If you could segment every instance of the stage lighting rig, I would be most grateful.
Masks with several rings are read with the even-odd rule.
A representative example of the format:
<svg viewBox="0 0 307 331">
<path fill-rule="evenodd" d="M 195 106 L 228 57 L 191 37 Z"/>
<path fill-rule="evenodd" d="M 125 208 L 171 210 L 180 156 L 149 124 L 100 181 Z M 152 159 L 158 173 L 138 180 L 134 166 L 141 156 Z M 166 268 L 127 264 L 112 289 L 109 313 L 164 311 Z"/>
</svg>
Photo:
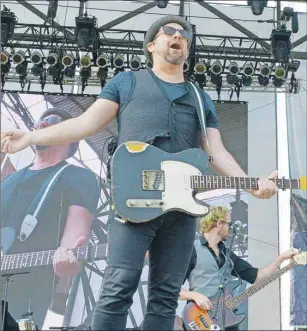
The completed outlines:
<svg viewBox="0 0 307 331">
<path fill-rule="evenodd" d="M 167 7 L 169 0 L 155 0 L 157 7 L 163 9 Z"/>
<path fill-rule="evenodd" d="M 130 62 L 129 65 L 129 67 L 132 69 L 130 70 L 136 71 L 140 70 L 142 66 L 141 60 L 139 56 L 133 56 L 133 57 Z"/>
<path fill-rule="evenodd" d="M 78 47 L 83 48 L 87 48 L 94 44 L 95 40 L 96 40 L 98 35 L 97 28 L 97 21 L 96 17 L 89 17 L 88 18 L 86 14 L 85 15 L 78 17 L 75 18 L 76 25 L 75 32 L 75 36 Z"/>
<path fill-rule="evenodd" d="M 4 8 L 1 12 L 1 43 L 7 43 L 10 38 L 12 38 L 12 37 L 14 33 L 15 24 L 17 23 L 17 19 L 14 13 L 9 10 L 5 5 Z"/>
<path fill-rule="evenodd" d="M 47 64 L 50 64 L 48 65 L 53 66 L 58 63 L 58 54 L 53 52 L 50 52 L 46 59 Z"/>
<path fill-rule="evenodd" d="M 247 2 L 249 6 L 250 6 L 252 11 L 254 15 L 260 15 L 262 14 L 264 9 L 267 5 L 268 4 L 268 0 L 248 0 Z"/>
</svg>

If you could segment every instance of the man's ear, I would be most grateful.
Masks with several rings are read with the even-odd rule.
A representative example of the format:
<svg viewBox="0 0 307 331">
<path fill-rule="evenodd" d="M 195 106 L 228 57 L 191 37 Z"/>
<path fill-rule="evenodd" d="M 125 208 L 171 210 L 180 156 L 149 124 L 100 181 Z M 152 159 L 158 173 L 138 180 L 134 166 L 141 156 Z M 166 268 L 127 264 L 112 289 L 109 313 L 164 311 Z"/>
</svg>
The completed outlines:
<svg viewBox="0 0 307 331">
<path fill-rule="evenodd" d="M 149 42 L 147 45 L 147 49 L 151 54 L 153 52 L 154 46 L 154 42 Z"/>
</svg>

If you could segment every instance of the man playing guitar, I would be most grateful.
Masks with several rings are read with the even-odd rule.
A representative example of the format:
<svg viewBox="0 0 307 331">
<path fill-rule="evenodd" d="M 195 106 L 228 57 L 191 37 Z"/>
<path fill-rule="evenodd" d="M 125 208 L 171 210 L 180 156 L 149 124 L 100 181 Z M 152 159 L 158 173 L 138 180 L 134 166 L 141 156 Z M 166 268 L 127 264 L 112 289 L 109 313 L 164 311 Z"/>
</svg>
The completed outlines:
<svg viewBox="0 0 307 331">
<path fill-rule="evenodd" d="M 189 301 L 193 301 L 201 308 L 205 310 L 211 310 L 214 308 L 209 298 L 215 296 L 218 292 L 222 273 L 225 266 L 226 247 L 224 243 L 230 232 L 231 220 L 230 213 L 226 207 L 218 206 L 211 206 L 210 211 L 207 215 L 200 220 L 200 228 L 201 236 L 195 243 L 188 271 L 186 277 L 189 282 L 189 290 L 182 288 L 180 294 L 180 299 Z M 282 262 L 293 257 L 294 255 L 299 253 L 298 249 L 291 248 L 276 258 L 276 260 L 266 267 L 258 269 L 252 266 L 246 261 L 231 252 L 229 257 L 231 261 L 230 266 L 231 270 L 228 274 L 246 281 L 252 284 L 270 276 L 278 269 Z M 225 329 L 233 331 L 237 330 L 237 326 Z"/>
</svg>

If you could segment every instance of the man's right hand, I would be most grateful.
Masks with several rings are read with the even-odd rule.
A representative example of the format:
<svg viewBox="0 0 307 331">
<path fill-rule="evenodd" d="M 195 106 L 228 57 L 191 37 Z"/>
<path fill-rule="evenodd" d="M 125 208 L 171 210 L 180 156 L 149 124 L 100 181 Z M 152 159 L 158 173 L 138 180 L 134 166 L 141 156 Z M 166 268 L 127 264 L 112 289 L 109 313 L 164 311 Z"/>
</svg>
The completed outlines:
<svg viewBox="0 0 307 331">
<path fill-rule="evenodd" d="M 22 150 L 26 148 L 31 145 L 31 143 L 29 135 L 25 132 L 17 129 L 13 129 L 5 132 L 1 132 L 1 151 L 5 153 L 13 154 Z"/>
<path fill-rule="evenodd" d="M 205 310 L 209 310 L 213 309 L 213 307 L 211 301 L 206 296 L 202 294 L 197 292 L 193 292 L 193 295 L 191 296 L 193 300 L 200 308 Z"/>
</svg>

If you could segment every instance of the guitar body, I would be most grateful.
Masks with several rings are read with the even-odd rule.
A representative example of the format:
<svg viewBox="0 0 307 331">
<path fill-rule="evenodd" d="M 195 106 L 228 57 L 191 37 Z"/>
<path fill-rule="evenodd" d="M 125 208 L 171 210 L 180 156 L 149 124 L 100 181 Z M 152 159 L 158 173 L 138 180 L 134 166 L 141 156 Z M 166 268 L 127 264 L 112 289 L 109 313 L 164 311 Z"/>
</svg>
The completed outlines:
<svg viewBox="0 0 307 331">
<path fill-rule="evenodd" d="M 1 250 L 3 254 L 7 254 L 8 251 L 12 245 L 15 239 L 15 231 L 13 228 L 9 227 L 5 227 L 1 229 Z"/>
<path fill-rule="evenodd" d="M 203 175 L 206 169 L 207 159 L 206 155 L 201 149 L 190 149 L 180 153 L 172 154 L 163 151 L 151 145 L 140 142 L 126 142 L 118 147 L 112 158 L 111 167 L 111 193 L 115 210 L 120 217 L 125 220 L 137 223 L 148 221 L 170 211 L 175 210 L 181 211 L 191 215 L 200 216 L 207 214 L 209 210 L 207 205 L 202 202 L 195 199 L 195 195 L 190 183 L 190 175 Z"/>
<path fill-rule="evenodd" d="M 218 299 L 218 294 L 210 299 L 214 308 L 209 311 L 204 310 L 198 307 L 195 303 L 191 302 L 186 305 L 183 311 L 183 321 L 184 325 L 187 330 L 221 330 L 222 324 L 222 313 L 220 308 L 215 319 L 214 314 Z M 242 322 L 246 318 L 245 314 L 237 315 L 230 309 L 225 308 L 225 327 L 229 327 L 237 325 Z M 228 299 L 233 297 L 233 293 L 236 288 L 240 285 L 240 281 L 230 281 L 225 287 L 225 301 Z M 221 300 L 218 306 L 221 307 Z"/>
</svg>

